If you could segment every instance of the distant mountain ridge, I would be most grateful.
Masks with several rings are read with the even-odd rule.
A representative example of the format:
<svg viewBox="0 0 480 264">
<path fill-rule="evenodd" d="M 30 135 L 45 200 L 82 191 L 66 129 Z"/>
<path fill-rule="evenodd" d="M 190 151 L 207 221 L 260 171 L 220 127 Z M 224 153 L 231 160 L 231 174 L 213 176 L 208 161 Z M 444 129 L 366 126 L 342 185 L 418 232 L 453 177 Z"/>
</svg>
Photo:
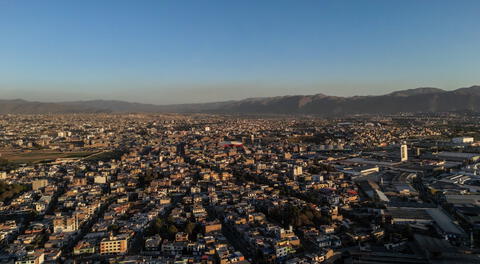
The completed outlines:
<svg viewBox="0 0 480 264">
<path fill-rule="evenodd" d="M 429 94 L 442 93 L 447 91 L 438 88 L 426 87 L 420 87 L 422 88 L 409 89 L 400 91 L 396 91 L 389 94 L 389 95 L 394 96 L 409 96 L 425 94 Z"/>
<path fill-rule="evenodd" d="M 56 113 L 78 113 L 82 112 L 85 113 L 89 113 L 102 112 L 97 109 L 90 109 L 83 106 L 72 106 L 64 104 L 58 103 L 52 103 L 36 102 L 28 101 L 20 99 L 15 99 L 13 100 L 0 100 L 0 114 L 33 114 Z"/>
<path fill-rule="evenodd" d="M 440 112 L 465 111 L 480 112 L 480 86 L 472 86 L 465 88 L 461 88 L 451 91 L 428 87 L 396 91 L 388 94 L 375 96 L 358 96 L 348 97 L 328 96 L 323 94 L 249 98 L 243 100 L 193 104 L 159 105 L 138 103 L 110 100 L 100 100 L 65 102 L 57 103 L 32 102 L 19 99 L 15 100 L 0 100 L 0 114 L 14 114 L 77 113 L 164 113 L 168 112 L 183 113 L 219 113 L 242 114 L 310 114 L 324 116 L 364 114 L 376 114 L 380 113 L 389 114 L 404 112 Z"/>
</svg>

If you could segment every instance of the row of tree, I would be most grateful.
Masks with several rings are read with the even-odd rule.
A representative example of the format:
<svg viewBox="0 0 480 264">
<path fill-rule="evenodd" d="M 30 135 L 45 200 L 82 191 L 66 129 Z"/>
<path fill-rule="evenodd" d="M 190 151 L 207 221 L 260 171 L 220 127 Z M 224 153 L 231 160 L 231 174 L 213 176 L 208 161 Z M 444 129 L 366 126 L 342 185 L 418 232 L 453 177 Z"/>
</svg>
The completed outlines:
<svg viewBox="0 0 480 264">
<path fill-rule="evenodd" d="M 0 171 L 8 171 L 13 170 L 19 167 L 18 166 L 16 163 L 11 162 L 6 159 L 2 158 L 0 158 Z"/>
<path fill-rule="evenodd" d="M 291 204 L 286 205 L 277 207 L 269 210 L 268 215 L 269 217 L 279 223 L 286 228 L 291 225 L 295 227 L 310 226 L 316 226 L 326 224 L 330 224 L 331 220 L 329 216 L 324 216 L 318 211 L 307 206 L 303 207 L 299 207 Z"/>
<path fill-rule="evenodd" d="M 202 232 L 201 226 L 193 222 L 187 221 L 186 223 L 179 225 L 174 223 L 173 219 L 170 217 L 166 219 L 160 218 L 155 219 L 151 226 L 147 231 L 147 235 L 150 236 L 158 234 L 163 238 L 171 240 L 175 239 L 175 234 L 181 231 L 189 235 L 189 239 L 195 239 L 198 233 Z"/>
</svg>

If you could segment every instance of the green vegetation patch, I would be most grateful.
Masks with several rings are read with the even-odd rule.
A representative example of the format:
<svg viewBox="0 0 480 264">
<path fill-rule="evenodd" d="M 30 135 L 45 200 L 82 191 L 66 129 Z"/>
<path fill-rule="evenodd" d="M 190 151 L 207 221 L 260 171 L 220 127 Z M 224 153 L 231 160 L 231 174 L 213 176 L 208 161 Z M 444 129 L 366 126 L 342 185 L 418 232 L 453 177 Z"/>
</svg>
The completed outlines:
<svg viewBox="0 0 480 264">
<path fill-rule="evenodd" d="M 27 185 L 17 184 L 16 183 L 12 184 L 8 184 L 3 181 L 0 181 L 0 202 L 5 202 L 10 200 L 18 195 L 24 191 L 28 190 L 29 187 Z"/>
<path fill-rule="evenodd" d="M 13 170 L 17 168 L 18 168 L 18 164 L 13 163 L 6 159 L 0 158 L 0 171 L 8 171 Z"/>
</svg>

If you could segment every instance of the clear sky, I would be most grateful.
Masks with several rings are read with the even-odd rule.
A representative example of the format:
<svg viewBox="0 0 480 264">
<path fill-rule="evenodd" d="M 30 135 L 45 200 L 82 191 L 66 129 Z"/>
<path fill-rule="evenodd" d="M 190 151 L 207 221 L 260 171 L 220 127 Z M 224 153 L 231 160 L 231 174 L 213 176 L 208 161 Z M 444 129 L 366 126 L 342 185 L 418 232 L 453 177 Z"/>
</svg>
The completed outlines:
<svg viewBox="0 0 480 264">
<path fill-rule="evenodd" d="M 113 99 L 162 104 L 217 101 L 250 97 L 301 94 L 356 95 L 381 94 L 402 89 L 431 86 L 448 89 L 480 84 L 480 0 L 350 0 L 313 1 L 291 0 L 226 0 L 218 1 L 196 0 L 82 0 L 78 1 L 0 0 L 0 99 L 19 98 L 44 101 L 100 99 Z"/>
</svg>

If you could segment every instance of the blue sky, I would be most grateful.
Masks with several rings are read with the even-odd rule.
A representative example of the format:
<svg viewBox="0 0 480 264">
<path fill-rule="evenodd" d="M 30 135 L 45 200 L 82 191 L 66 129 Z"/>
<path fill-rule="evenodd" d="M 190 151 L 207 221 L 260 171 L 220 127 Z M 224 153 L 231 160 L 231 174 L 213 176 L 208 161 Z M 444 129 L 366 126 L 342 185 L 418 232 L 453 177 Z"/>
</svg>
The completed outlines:
<svg viewBox="0 0 480 264">
<path fill-rule="evenodd" d="M 235 1 L 179 0 L 166 1 L 158 0 L 110 0 L 54 1 L 0 0 L 0 99 L 19 98 L 44 101 L 81 100 L 104 98 L 163 104 L 215 101 L 248 97 L 322 93 L 342 96 L 380 94 L 402 89 L 431 86 L 447 89 L 480 84 L 480 1 L 402 0 L 301 1 L 287 0 L 240 0 Z"/>
</svg>

